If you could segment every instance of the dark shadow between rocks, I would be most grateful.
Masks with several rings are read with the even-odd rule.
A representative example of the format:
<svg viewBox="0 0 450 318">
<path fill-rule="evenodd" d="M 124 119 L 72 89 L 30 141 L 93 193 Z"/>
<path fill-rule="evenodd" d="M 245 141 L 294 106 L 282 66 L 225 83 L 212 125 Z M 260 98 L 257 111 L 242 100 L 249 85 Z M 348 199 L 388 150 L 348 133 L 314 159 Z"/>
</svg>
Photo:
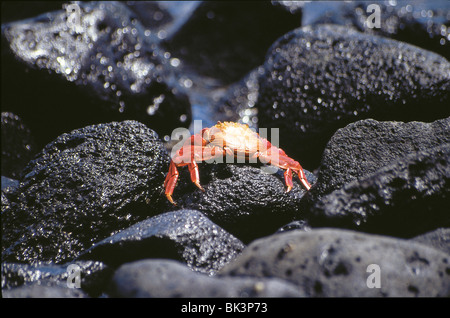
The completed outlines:
<svg viewBox="0 0 450 318">
<path fill-rule="evenodd" d="M 82 254 L 78 259 L 83 260 L 93 260 L 100 261 L 114 268 L 116 268 L 125 263 L 131 262 L 143 259 L 151 258 L 172 259 L 184 262 L 183 258 L 179 254 L 183 251 L 178 251 L 177 244 L 172 240 L 165 238 L 150 237 L 140 241 L 124 241 L 117 244 L 100 244 L 94 249 Z"/>
</svg>

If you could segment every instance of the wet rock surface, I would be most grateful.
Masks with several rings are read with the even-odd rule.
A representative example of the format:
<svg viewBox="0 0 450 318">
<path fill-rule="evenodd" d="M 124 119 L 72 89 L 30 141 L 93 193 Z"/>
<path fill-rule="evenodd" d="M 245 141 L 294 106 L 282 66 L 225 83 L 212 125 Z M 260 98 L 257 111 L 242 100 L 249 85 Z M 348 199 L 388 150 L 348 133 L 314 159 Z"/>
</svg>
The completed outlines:
<svg viewBox="0 0 450 318">
<path fill-rule="evenodd" d="M 313 1 L 308 3 L 304 3 L 302 7 L 303 18 L 302 25 L 335 24 L 355 27 L 359 30 L 367 33 L 380 35 L 409 43 L 438 53 L 449 59 L 449 34 L 448 27 L 450 23 L 450 17 L 447 15 L 450 8 L 448 1 L 438 0 L 428 1 L 416 0 L 414 1 L 401 1 L 397 2 L 381 1 L 373 1 L 369 3 L 364 1 L 344 2 L 329 2 L 325 5 Z M 376 20 L 373 14 L 376 10 L 380 15 L 379 21 L 379 27 L 374 27 Z M 368 8 L 371 4 L 377 6 L 377 8 Z M 368 20 L 372 23 L 367 23 L 369 16 L 373 16 Z"/>
<path fill-rule="evenodd" d="M 97 261 L 77 261 L 66 265 L 53 265 L 38 264 L 34 266 L 30 265 L 15 263 L 3 263 L 1 268 L 2 272 L 2 289 L 6 290 L 13 289 L 6 297 L 47 297 L 70 297 L 97 297 L 102 293 L 105 286 L 109 282 L 113 272 L 109 267 L 102 263 Z M 69 290 L 71 286 L 77 286 L 82 289 L 78 292 Z M 79 278 L 75 276 L 77 270 L 80 274 Z M 43 294 L 39 296 L 40 289 Z"/>
<path fill-rule="evenodd" d="M 213 108 L 217 110 L 214 113 L 215 119 L 223 121 L 230 121 L 239 122 L 243 124 L 247 124 L 250 128 L 256 129 L 258 126 L 258 110 L 255 106 L 259 95 L 259 78 L 264 72 L 264 67 L 259 67 L 253 70 L 241 80 L 228 87 L 225 92 L 218 100 L 213 103 Z"/>
<path fill-rule="evenodd" d="M 33 263 L 39 261 L 63 262 L 76 256 L 83 250 L 114 232 L 125 228 L 134 222 L 144 219 L 155 212 L 156 207 L 167 204 L 160 195 L 164 178 L 164 172 L 168 166 L 168 155 L 157 134 L 142 124 L 134 121 L 124 121 L 90 126 L 64 134 L 48 145 L 30 162 L 23 172 L 24 177 L 15 191 L 7 195 L 11 202 L 10 209 L 2 212 L 3 231 L 2 236 L 2 261 Z"/>
<path fill-rule="evenodd" d="M 328 140 L 336 130 L 351 122 L 366 118 L 373 118 L 377 120 L 422 121 L 435 120 L 449 116 L 450 63 L 441 56 L 408 44 L 382 37 L 362 33 L 350 28 L 333 25 L 320 25 L 295 29 L 277 40 L 268 52 L 264 66 L 266 74 L 260 77 L 258 103 L 258 126 L 263 127 L 275 127 L 279 129 L 281 147 L 287 152 L 298 158 L 307 169 L 315 169 Z"/>
<path fill-rule="evenodd" d="M 89 2 L 78 4 L 80 17 L 77 23 L 67 11 L 62 9 L 36 18 L 2 25 L 2 75 L 9 80 L 2 82 L 2 107 L 20 116 L 30 128 L 39 144 L 43 146 L 62 133 L 94 123 L 117 120 L 136 119 L 150 126 L 163 136 L 178 127 L 188 127 L 191 119 L 190 101 L 173 80 L 175 69 L 170 63 L 165 51 L 159 47 L 157 36 L 144 26 L 133 12 L 125 5 L 119 2 Z M 36 100 L 43 100 L 36 107 L 32 107 Z"/>
<path fill-rule="evenodd" d="M 78 289 L 71 289 L 63 287 L 57 286 L 32 285 L 3 290 L 1 295 L 5 298 L 87 298 L 88 296 L 82 291 Z"/>
<path fill-rule="evenodd" d="M 307 203 L 318 201 L 323 196 L 354 180 L 361 179 L 383 167 L 414 152 L 443 145 L 450 142 L 450 117 L 445 119 L 435 121 L 431 123 L 417 122 L 382 122 L 369 119 L 358 121 L 338 130 L 329 140 L 322 157 L 316 184 L 308 193 L 302 203 L 303 209 L 308 209 Z"/>
<path fill-rule="evenodd" d="M 2 3 L 2 189 L 1 193 L 2 257 L 2 296 L 15 298 L 110 297 L 450 297 L 449 214 L 449 96 L 450 84 L 448 2 L 412 1 L 302 2 L 150 2 Z M 293 189 L 287 194 L 282 171 L 259 164 L 234 162 L 198 163 L 203 192 L 192 183 L 188 168 L 183 166 L 173 196 L 176 206 L 169 203 L 163 190 L 172 148 L 177 141 L 172 129 L 181 128 L 198 133 L 194 120 L 201 120 L 202 128 L 214 126 L 217 121 L 238 121 L 256 129 L 267 128 L 279 128 L 279 146 L 302 165 L 312 188 L 307 192 L 295 177 Z M 380 5 L 381 28 L 370 28 L 368 4 Z M 72 285 L 79 277 L 81 287 Z"/>
<path fill-rule="evenodd" d="M 113 278 L 109 293 L 114 297 L 127 297 L 138 298 L 142 297 L 146 298 L 151 297 L 190 297 L 188 298 L 205 297 L 300 297 L 304 295 L 296 289 L 294 285 L 279 279 L 269 278 L 256 278 L 246 277 L 242 278 L 224 277 L 211 277 L 203 274 L 192 272 L 186 267 L 176 261 L 162 260 L 154 259 L 156 260 L 144 260 L 123 265 L 116 272 Z"/>
<path fill-rule="evenodd" d="M 1 184 L 2 194 L 3 192 L 3 191 L 7 192 L 13 190 L 19 186 L 19 182 L 17 180 L 8 178 L 3 176 L 1 178 Z"/>
<path fill-rule="evenodd" d="M 254 241 L 237 259 L 222 270 L 219 275 L 238 277 L 245 276 L 259 277 L 274 277 L 284 279 L 297 285 L 299 290 L 309 296 L 330 297 L 406 297 L 424 296 L 429 297 L 448 297 L 450 293 L 450 255 L 421 244 L 415 244 L 404 240 L 366 234 L 346 230 L 328 229 L 319 229 L 308 232 L 293 231 L 264 238 Z M 379 287 L 368 288 L 368 284 L 376 284 L 375 278 L 369 276 L 379 270 Z"/>
<path fill-rule="evenodd" d="M 427 245 L 447 253 L 450 254 L 450 228 L 439 228 L 435 230 L 415 237 L 411 239 L 412 241 Z"/>
<path fill-rule="evenodd" d="M 220 164 L 199 164 L 200 182 L 205 191 L 201 191 L 191 183 L 187 169 L 180 168 L 180 178 L 189 182 L 185 187 L 175 188 L 173 197 L 181 206 L 200 211 L 217 224 L 246 243 L 258 237 L 273 233 L 281 226 L 293 220 L 297 215 L 297 207 L 302 197 L 307 192 L 296 177 L 293 178 L 294 188 L 287 194 L 282 171 L 278 169 L 264 170 L 256 164 L 253 166 L 245 164 Z M 305 170 L 306 177 L 312 185 L 315 181 L 315 175 Z"/>
<path fill-rule="evenodd" d="M 163 258 L 174 259 L 184 262 L 193 270 L 209 274 L 214 273 L 230 261 L 244 249 L 243 243 L 215 224 L 198 211 L 190 210 L 181 210 L 162 214 L 137 223 L 98 243 L 80 255 L 79 259 L 91 259 L 100 260 L 115 267 L 124 263 L 146 258 Z"/>
<path fill-rule="evenodd" d="M 379 233 L 402 237 L 412 237 L 450 224 L 450 217 L 448 208 L 450 201 L 450 143 L 441 146 L 413 153 L 360 179 L 348 183 L 341 188 L 321 198 L 307 213 L 311 225 L 316 226 L 332 225 L 358 229 L 364 231 Z"/>
</svg>

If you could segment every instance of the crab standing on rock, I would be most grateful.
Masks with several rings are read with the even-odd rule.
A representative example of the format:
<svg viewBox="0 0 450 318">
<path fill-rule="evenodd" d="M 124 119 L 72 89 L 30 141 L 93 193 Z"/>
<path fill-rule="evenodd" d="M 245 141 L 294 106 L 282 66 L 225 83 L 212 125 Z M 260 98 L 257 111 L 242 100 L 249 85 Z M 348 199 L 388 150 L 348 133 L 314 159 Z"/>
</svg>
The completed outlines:
<svg viewBox="0 0 450 318">
<path fill-rule="evenodd" d="M 170 164 L 169 170 L 164 183 L 166 196 L 171 203 L 175 205 L 172 196 L 179 174 L 177 167 L 188 166 L 192 182 L 199 188 L 204 191 L 200 184 L 199 173 L 197 162 L 214 159 L 228 155 L 235 158 L 246 159 L 258 159 L 262 162 L 271 164 L 285 170 L 284 175 L 284 179 L 287 186 L 287 193 L 293 188 L 292 173 L 298 174 L 300 180 L 304 187 L 309 190 L 311 186 L 307 180 L 303 170 L 301 166 L 298 162 L 291 158 L 281 149 L 272 145 L 268 140 L 259 136 L 259 134 L 251 130 L 247 125 L 231 122 L 225 122 L 223 123 L 219 121 L 216 125 L 210 128 L 204 128 L 200 134 L 196 134 L 186 141 L 173 157 Z"/>
</svg>

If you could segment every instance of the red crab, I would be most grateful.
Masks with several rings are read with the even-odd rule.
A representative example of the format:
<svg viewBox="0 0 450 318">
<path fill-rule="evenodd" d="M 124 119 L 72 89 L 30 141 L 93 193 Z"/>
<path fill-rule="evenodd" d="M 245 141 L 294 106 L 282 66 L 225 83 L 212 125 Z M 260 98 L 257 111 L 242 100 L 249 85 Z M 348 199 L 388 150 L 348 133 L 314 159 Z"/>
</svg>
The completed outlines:
<svg viewBox="0 0 450 318">
<path fill-rule="evenodd" d="M 258 158 L 261 162 L 270 164 L 285 170 L 284 175 L 284 179 L 287 186 L 287 193 L 293 188 L 292 173 L 294 172 L 298 175 L 301 182 L 308 191 L 311 186 L 307 180 L 301 165 L 293 159 L 287 156 L 283 150 L 274 146 L 266 139 L 259 136 L 259 134 L 251 130 L 248 125 L 231 122 L 225 122 L 223 123 L 219 121 L 216 125 L 210 128 L 204 128 L 200 134 L 193 135 L 176 153 L 172 158 L 167 176 L 164 184 L 166 197 L 172 204 L 176 205 L 172 198 L 172 195 L 178 179 L 179 173 L 176 167 L 188 166 L 192 182 L 200 189 L 204 191 L 200 184 L 199 173 L 197 162 L 199 162 L 228 155 L 243 159 L 254 159 Z"/>
</svg>

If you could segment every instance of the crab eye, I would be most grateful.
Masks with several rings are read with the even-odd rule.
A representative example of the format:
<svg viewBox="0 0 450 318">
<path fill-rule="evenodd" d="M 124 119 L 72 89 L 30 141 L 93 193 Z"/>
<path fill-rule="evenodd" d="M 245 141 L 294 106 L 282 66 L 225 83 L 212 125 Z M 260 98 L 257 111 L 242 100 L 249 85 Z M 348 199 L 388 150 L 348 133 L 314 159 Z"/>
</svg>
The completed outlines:
<svg viewBox="0 0 450 318">
<path fill-rule="evenodd" d="M 211 135 L 210 137 L 209 135 L 209 139 L 211 142 L 215 140 L 215 136 L 213 135 Z"/>
</svg>

